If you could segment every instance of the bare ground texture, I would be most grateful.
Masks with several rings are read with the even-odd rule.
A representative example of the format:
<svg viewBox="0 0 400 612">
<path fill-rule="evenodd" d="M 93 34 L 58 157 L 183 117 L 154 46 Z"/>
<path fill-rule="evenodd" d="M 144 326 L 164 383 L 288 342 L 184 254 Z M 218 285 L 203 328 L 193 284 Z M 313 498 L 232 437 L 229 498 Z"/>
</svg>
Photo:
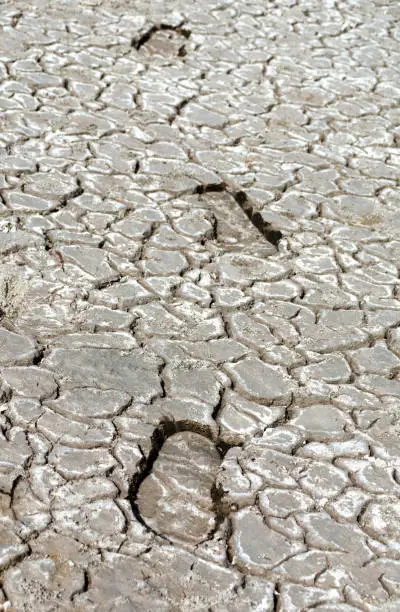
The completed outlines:
<svg viewBox="0 0 400 612">
<path fill-rule="evenodd" d="M 23 612 L 193 612 L 394 612 L 400 610 L 400 243 L 399 186 L 400 6 L 391 0 L 219 0 L 0 1 L 0 610 Z"/>
</svg>

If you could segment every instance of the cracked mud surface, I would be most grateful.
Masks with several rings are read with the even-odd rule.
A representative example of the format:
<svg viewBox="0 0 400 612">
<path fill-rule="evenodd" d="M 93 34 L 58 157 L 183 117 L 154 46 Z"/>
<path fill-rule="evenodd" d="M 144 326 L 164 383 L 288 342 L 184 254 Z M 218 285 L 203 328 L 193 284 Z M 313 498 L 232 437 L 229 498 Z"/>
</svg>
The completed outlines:
<svg viewBox="0 0 400 612">
<path fill-rule="evenodd" d="M 368 612 L 400 610 L 400 334 L 399 111 L 400 9 L 390 0 L 169 1 L 165 2 L 94 0 L 76 2 L 0 0 L 0 609 L 33 612 L 81 610 L 85 612 L 172 611 L 257 612 Z"/>
</svg>

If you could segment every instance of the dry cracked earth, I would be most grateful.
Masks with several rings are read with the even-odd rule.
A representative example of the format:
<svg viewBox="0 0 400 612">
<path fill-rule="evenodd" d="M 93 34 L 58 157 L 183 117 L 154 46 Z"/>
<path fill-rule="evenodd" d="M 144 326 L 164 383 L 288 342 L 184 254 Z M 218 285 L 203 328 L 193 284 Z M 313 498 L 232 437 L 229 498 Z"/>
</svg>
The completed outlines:
<svg viewBox="0 0 400 612">
<path fill-rule="evenodd" d="M 43 1 L 0 0 L 0 524 L 1 610 L 24 612 L 80 611 L 339 612 L 400 611 L 400 242 L 399 187 L 400 7 L 394 0 L 131 0 Z"/>
</svg>

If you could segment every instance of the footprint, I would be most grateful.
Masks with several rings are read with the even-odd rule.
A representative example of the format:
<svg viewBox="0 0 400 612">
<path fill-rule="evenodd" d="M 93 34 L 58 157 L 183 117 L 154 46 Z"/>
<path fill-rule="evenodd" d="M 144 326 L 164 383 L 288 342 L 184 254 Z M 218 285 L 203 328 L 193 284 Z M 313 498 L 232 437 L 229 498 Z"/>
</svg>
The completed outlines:
<svg viewBox="0 0 400 612">
<path fill-rule="evenodd" d="M 151 473 L 144 479 L 139 488 L 135 503 L 143 521 L 154 531 L 174 542 L 195 545 L 205 540 L 214 531 L 216 520 L 211 492 L 221 460 L 218 452 L 212 442 L 203 436 L 189 431 L 184 431 L 170 436 L 164 443 L 152 467 Z"/>
</svg>

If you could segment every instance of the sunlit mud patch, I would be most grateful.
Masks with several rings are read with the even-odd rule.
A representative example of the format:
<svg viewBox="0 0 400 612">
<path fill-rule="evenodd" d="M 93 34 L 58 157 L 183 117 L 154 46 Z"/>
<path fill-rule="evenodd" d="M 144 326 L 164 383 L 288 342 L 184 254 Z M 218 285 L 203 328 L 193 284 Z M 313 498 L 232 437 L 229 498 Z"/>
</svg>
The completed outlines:
<svg viewBox="0 0 400 612">
<path fill-rule="evenodd" d="M 139 488 L 136 503 L 142 519 L 151 529 L 173 541 L 195 545 L 206 539 L 215 528 L 216 520 L 211 492 L 220 463 L 220 457 L 213 443 L 201 435 L 190 432 L 182 432 L 173 435 L 166 440 L 154 464 L 150 475 L 146 477 Z"/>
</svg>

